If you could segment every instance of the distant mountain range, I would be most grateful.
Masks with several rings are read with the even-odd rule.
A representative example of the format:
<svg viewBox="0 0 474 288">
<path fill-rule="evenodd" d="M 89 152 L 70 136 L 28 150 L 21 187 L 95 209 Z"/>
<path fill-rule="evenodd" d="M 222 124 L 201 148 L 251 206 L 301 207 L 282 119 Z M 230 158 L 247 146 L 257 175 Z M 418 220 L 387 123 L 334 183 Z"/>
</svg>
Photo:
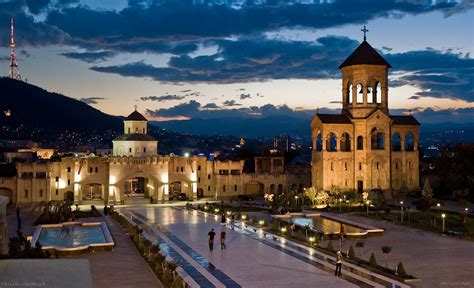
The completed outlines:
<svg viewBox="0 0 474 288">
<path fill-rule="evenodd" d="M 236 118 L 203 119 L 179 120 L 166 121 L 162 122 L 151 122 L 151 124 L 161 128 L 182 133 L 187 133 L 197 135 L 230 135 L 238 137 L 253 138 L 272 138 L 277 135 L 288 134 L 294 137 L 309 137 L 310 133 L 309 119 L 294 118 L 281 116 L 271 116 L 264 118 L 254 118 L 250 119 Z"/>
<path fill-rule="evenodd" d="M 75 130 L 80 131 L 114 131 L 114 133 L 121 133 L 123 125 L 123 118 L 106 114 L 80 101 L 57 93 L 53 93 L 28 83 L 7 78 L 0 78 L 0 126 L 37 128 L 47 131 Z M 302 139 L 309 139 L 310 133 L 310 119 L 281 116 L 272 116 L 264 118 L 251 118 L 247 119 L 239 118 L 197 119 L 178 121 L 150 122 L 153 126 L 177 133 L 171 133 L 158 129 L 149 129 L 163 144 L 168 142 L 170 147 L 174 146 L 176 139 L 189 135 L 228 136 L 250 138 L 272 138 L 277 135 L 285 134 Z M 436 141 L 446 139 L 441 142 L 474 142 L 474 123 L 449 123 L 435 124 L 421 124 L 421 139 L 433 139 L 429 141 Z M 195 147 L 198 143 L 193 143 L 189 145 Z M 205 137 L 199 137 L 202 141 Z"/>
<path fill-rule="evenodd" d="M 271 116 L 273 117 L 249 119 L 233 118 L 205 119 L 178 120 L 159 122 L 150 122 L 155 126 L 172 131 L 197 135 L 231 135 L 239 137 L 252 138 L 264 137 L 265 138 L 271 138 L 277 135 L 287 134 L 293 137 L 305 138 L 310 136 L 310 119 L 295 118 L 280 116 Z M 422 139 L 428 137 L 432 137 L 440 132 L 444 132 L 445 136 L 439 137 L 450 137 L 454 140 L 464 142 L 474 142 L 474 123 L 455 123 L 448 122 L 436 124 L 422 123 L 420 131 Z"/>
<path fill-rule="evenodd" d="M 122 122 L 123 118 L 109 115 L 102 112 L 78 100 L 56 93 L 49 92 L 43 89 L 25 82 L 15 80 L 4 77 L 0 79 L 0 123 L 33 128 L 38 128 L 52 130 L 94 130 L 98 131 L 115 130 L 120 131 L 123 126 Z"/>
</svg>

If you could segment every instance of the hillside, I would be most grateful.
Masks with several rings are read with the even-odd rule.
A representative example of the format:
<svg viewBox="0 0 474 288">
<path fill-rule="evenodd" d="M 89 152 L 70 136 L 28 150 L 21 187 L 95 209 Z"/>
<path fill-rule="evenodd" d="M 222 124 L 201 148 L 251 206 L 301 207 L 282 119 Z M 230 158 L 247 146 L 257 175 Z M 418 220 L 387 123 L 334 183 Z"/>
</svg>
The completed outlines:
<svg viewBox="0 0 474 288">
<path fill-rule="evenodd" d="M 81 131 L 82 130 L 93 130 L 98 131 L 115 130 L 119 131 L 122 127 L 122 118 L 106 114 L 78 100 L 56 93 L 49 92 L 36 86 L 24 82 L 2 77 L 0 80 L 0 109 L 1 113 L 0 118 L 0 124 L 6 124 L 12 126 L 22 126 L 52 130 L 63 130 L 68 129 Z M 7 117 L 4 112 L 8 110 L 11 110 L 11 116 Z"/>
<path fill-rule="evenodd" d="M 182 133 L 187 133 L 197 135 L 230 135 L 238 137 L 253 138 L 272 138 L 277 135 L 286 134 L 296 137 L 309 137 L 310 133 L 309 120 L 289 117 L 275 116 L 270 117 L 250 119 L 234 118 L 204 119 L 197 119 L 177 121 L 152 122 L 152 125 L 162 128 Z"/>
</svg>

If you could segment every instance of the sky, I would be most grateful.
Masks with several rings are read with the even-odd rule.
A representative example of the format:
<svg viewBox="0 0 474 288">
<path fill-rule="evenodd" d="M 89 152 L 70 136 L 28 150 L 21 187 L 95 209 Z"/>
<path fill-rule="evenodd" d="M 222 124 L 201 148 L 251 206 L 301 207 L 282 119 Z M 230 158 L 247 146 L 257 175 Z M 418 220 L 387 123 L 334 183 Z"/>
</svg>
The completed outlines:
<svg viewBox="0 0 474 288">
<path fill-rule="evenodd" d="M 114 115 L 127 115 L 137 106 L 149 119 L 161 121 L 179 119 L 236 117 L 249 118 L 276 115 L 308 118 L 318 109 L 337 113 L 341 106 L 341 76 L 337 66 L 360 44 L 363 37 L 361 30 L 364 25 L 368 27 L 367 40 L 392 66 L 389 77 L 389 106 L 393 114 L 412 113 L 424 123 L 455 122 L 474 122 L 474 1 L 374 0 L 281 0 L 193 0 L 0 0 L 0 74 L 7 75 L 9 62 L 10 17 L 14 17 L 18 59 L 22 77 L 34 85 L 78 99 L 104 112 Z"/>
</svg>

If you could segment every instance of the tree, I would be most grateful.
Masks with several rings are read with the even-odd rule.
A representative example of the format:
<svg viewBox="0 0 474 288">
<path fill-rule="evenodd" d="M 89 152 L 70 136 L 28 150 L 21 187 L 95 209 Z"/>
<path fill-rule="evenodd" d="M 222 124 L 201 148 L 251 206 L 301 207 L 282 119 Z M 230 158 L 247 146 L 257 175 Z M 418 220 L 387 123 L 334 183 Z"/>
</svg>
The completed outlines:
<svg viewBox="0 0 474 288">
<path fill-rule="evenodd" d="M 373 252 L 370 257 L 369 264 L 372 267 L 376 268 L 378 266 L 376 258 Z"/>
<path fill-rule="evenodd" d="M 406 271 L 402 263 L 403 262 L 399 262 L 398 266 L 397 264 L 397 270 L 396 268 L 397 275 L 401 276 L 402 277 L 406 277 L 407 275 Z"/>
<path fill-rule="evenodd" d="M 329 240 L 328 244 L 327 245 L 326 249 L 332 252 L 334 251 L 334 249 L 332 241 Z"/>
<path fill-rule="evenodd" d="M 326 204 L 327 200 L 329 196 L 327 192 L 323 190 L 322 190 L 318 192 L 316 198 L 316 202 L 318 205 L 325 204 Z"/>
<path fill-rule="evenodd" d="M 356 248 L 361 249 L 365 246 L 365 243 L 362 241 L 357 241 L 355 245 Z"/>
<path fill-rule="evenodd" d="M 356 259 L 356 257 L 354 249 L 352 245 L 351 245 L 348 253 L 348 257 L 351 259 Z"/>
<path fill-rule="evenodd" d="M 316 198 L 317 194 L 318 194 L 316 189 L 312 186 L 308 188 L 307 188 L 305 192 L 305 196 L 309 198 L 312 204 L 313 205 L 314 205 Z"/>
<path fill-rule="evenodd" d="M 384 266 L 388 267 L 388 254 L 391 252 L 392 248 L 393 247 L 387 246 L 382 246 L 381 249 L 383 253 L 385 256 L 385 261 L 386 259 L 385 263 L 386 265 Z"/>
<path fill-rule="evenodd" d="M 423 198 L 429 201 L 432 199 L 433 195 L 433 189 L 431 187 L 430 182 L 428 176 L 425 181 L 424 186 L 421 193 Z"/>
</svg>

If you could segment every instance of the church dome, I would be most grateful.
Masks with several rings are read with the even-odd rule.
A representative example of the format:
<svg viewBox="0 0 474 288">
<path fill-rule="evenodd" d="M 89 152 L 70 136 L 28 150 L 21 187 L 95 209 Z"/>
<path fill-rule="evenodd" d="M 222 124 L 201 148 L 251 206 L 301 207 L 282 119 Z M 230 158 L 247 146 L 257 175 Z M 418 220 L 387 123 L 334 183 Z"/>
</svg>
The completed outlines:
<svg viewBox="0 0 474 288">
<path fill-rule="evenodd" d="M 131 114 L 126 117 L 125 121 L 147 121 L 147 120 L 142 114 L 135 110 Z"/>
<path fill-rule="evenodd" d="M 348 66 L 365 64 L 370 65 L 382 65 L 391 68 L 391 65 L 371 46 L 368 42 L 364 40 L 354 51 L 339 67 L 339 69 L 343 68 Z"/>
</svg>

